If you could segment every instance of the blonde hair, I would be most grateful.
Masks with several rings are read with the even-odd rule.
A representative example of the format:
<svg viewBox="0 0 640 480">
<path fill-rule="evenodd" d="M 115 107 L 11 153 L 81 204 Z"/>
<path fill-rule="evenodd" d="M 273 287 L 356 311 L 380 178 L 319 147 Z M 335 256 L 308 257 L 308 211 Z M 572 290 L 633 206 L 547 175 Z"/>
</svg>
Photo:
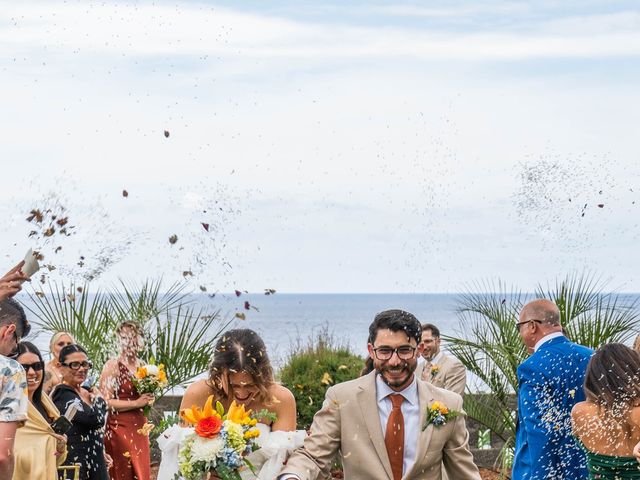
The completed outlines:
<svg viewBox="0 0 640 480">
<path fill-rule="evenodd" d="M 638 352 L 640 352 L 640 333 L 636 338 L 633 345 L 633 349 Z"/>
<path fill-rule="evenodd" d="M 137 322 L 133 320 L 126 320 L 124 321 L 123 321 L 118 325 L 116 329 L 116 333 L 120 333 L 124 328 L 128 327 L 135 331 L 136 334 L 144 336 L 144 332 L 141 325 Z"/>
<path fill-rule="evenodd" d="M 53 351 L 53 347 L 62 336 L 68 336 L 75 345 L 76 341 L 74 337 L 71 333 L 64 331 L 59 331 L 55 333 L 54 333 L 51 338 L 49 344 L 49 352 Z"/>
</svg>

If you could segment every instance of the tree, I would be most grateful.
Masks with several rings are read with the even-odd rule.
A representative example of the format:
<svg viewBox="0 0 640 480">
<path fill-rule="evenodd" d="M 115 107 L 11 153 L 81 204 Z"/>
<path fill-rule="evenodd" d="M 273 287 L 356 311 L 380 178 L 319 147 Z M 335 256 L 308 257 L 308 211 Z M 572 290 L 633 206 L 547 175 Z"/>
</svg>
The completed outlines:
<svg viewBox="0 0 640 480">
<path fill-rule="evenodd" d="M 481 386 L 489 395 L 466 395 L 464 405 L 467 415 L 483 425 L 505 442 L 500 459 L 503 467 L 509 467 L 515 439 L 515 417 L 513 395 L 517 390 L 517 366 L 528 357 L 516 326 L 520 312 L 525 303 L 534 298 L 545 298 L 554 302 L 560 310 L 560 320 L 566 335 L 574 342 L 596 349 L 605 343 L 626 341 L 636 333 L 638 316 L 636 300 L 606 291 L 606 283 L 588 274 L 567 276 L 550 287 L 538 286 L 533 297 L 514 290 L 508 291 L 503 284 L 477 284 L 475 289 L 459 296 L 458 315 L 464 328 L 459 337 L 443 336 L 450 350 L 481 382 Z M 495 293 L 478 293 L 474 292 L 499 292 Z"/>
<path fill-rule="evenodd" d="M 118 290 L 90 293 L 88 283 L 80 287 L 54 283 L 49 285 L 49 293 L 35 292 L 29 294 L 33 307 L 26 306 L 37 319 L 36 323 L 47 332 L 67 331 L 74 335 L 76 341 L 86 349 L 95 366 L 95 372 L 99 372 L 108 358 L 117 353 L 115 329 L 122 320 L 135 320 L 141 325 L 145 333 L 145 350 L 141 355 L 144 360 L 164 364 L 168 382 L 165 392 L 186 382 L 207 369 L 214 349 L 215 342 L 231 322 L 222 320 L 217 310 L 208 312 L 198 307 L 186 291 L 184 285 L 172 284 L 164 291 L 162 281 L 147 281 L 140 286 L 120 282 Z"/>
</svg>

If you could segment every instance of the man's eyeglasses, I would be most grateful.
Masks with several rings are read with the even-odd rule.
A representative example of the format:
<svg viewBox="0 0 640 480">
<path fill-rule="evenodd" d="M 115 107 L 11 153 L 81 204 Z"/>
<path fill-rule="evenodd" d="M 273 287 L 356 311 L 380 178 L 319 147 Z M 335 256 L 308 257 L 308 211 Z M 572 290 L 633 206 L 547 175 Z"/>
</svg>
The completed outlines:
<svg viewBox="0 0 640 480">
<path fill-rule="evenodd" d="M 394 349 L 389 347 L 384 347 L 374 348 L 373 350 L 377 359 L 380 360 L 390 360 L 395 352 L 400 359 L 405 360 L 413 358 L 416 348 L 411 346 L 402 346 Z"/>
<path fill-rule="evenodd" d="M 545 323 L 541 320 L 535 319 L 532 319 L 516 323 L 516 326 L 519 331 L 520 329 L 520 327 L 525 324 L 534 322 L 537 323 L 541 323 L 539 324 Z"/>
<path fill-rule="evenodd" d="M 93 364 L 91 362 L 85 361 L 81 362 L 76 361 L 72 362 L 66 363 L 61 363 L 61 365 L 69 368 L 72 370 L 79 370 L 80 368 L 91 369 L 93 368 Z"/>
<path fill-rule="evenodd" d="M 25 371 L 26 374 L 30 368 L 33 369 L 34 372 L 38 372 L 44 370 L 44 362 L 38 361 L 40 362 L 36 362 L 29 364 L 27 364 L 21 363 L 21 365 Z"/>
</svg>

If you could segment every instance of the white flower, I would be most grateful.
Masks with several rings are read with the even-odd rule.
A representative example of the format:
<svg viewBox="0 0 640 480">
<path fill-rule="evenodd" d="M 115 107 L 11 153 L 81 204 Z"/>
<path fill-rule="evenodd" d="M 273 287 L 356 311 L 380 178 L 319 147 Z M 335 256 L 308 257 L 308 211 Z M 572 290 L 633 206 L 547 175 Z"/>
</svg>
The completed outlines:
<svg viewBox="0 0 640 480">
<path fill-rule="evenodd" d="M 213 462 L 224 446 L 224 442 L 220 437 L 210 438 L 212 439 L 199 437 L 195 438 L 191 448 L 191 461 L 194 462 L 198 461 Z"/>
<path fill-rule="evenodd" d="M 149 364 L 150 365 L 146 365 L 145 368 L 147 372 L 148 375 L 152 376 L 157 377 L 159 373 L 159 370 L 157 366 Z"/>
</svg>

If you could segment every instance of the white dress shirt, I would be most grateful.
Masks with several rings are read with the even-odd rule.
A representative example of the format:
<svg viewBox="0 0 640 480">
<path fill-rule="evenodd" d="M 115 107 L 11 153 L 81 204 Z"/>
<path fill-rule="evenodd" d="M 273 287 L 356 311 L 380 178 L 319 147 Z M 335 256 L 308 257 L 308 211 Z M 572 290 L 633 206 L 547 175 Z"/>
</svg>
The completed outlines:
<svg viewBox="0 0 640 480">
<path fill-rule="evenodd" d="M 534 346 L 534 352 L 536 352 L 540 347 L 540 346 L 549 341 L 553 339 L 564 335 L 563 334 L 562 332 L 555 332 L 547 335 L 540 339 Z"/>
<path fill-rule="evenodd" d="M 420 406 L 416 378 L 414 377 L 410 385 L 401 391 L 396 391 L 390 388 L 382 379 L 380 375 L 376 375 L 376 396 L 378 407 L 378 411 L 383 434 L 386 430 L 388 419 L 393 406 L 389 395 L 394 394 L 401 394 L 404 398 L 401 408 L 404 420 L 404 443 L 403 476 L 410 470 L 415 462 L 418 439 L 420 431 Z"/>
<path fill-rule="evenodd" d="M 414 466 L 418 441 L 421 426 L 420 423 L 420 406 L 416 379 L 414 375 L 411 384 L 401 391 L 392 390 L 377 374 L 376 379 L 376 397 L 379 415 L 383 436 L 386 431 L 387 422 L 392 408 L 392 402 L 388 395 L 395 394 L 401 394 L 405 399 L 401 405 L 401 409 L 404 420 L 404 441 L 403 464 L 403 476 Z M 278 476 L 278 480 L 298 480 L 298 476 L 291 474 Z"/>
</svg>

